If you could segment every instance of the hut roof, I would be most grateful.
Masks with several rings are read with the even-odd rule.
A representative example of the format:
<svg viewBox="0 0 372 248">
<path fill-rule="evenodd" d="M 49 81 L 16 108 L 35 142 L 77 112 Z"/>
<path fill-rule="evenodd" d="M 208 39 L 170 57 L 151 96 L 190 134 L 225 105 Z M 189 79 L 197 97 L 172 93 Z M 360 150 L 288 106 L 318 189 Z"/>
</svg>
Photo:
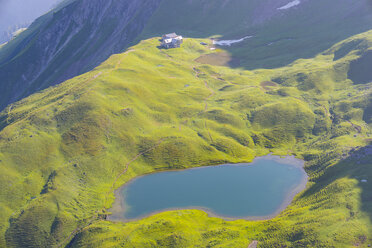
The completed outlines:
<svg viewBox="0 0 372 248">
<path fill-rule="evenodd" d="M 175 38 L 179 36 L 175 33 L 168 33 L 170 34 L 166 34 L 162 37 L 167 39 L 171 38 Z"/>
</svg>

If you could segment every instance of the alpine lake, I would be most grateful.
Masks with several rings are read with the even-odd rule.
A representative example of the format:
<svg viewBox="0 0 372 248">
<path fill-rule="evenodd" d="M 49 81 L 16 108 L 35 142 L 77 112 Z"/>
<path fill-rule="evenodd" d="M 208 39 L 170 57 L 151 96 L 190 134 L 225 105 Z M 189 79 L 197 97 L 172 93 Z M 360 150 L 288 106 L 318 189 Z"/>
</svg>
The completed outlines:
<svg viewBox="0 0 372 248">
<path fill-rule="evenodd" d="M 273 218 L 286 208 L 297 194 L 305 189 L 308 177 L 303 167 L 304 162 L 291 156 L 283 157 L 269 155 L 257 158 L 251 163 L 228 164 L 173 171 L 159 172 L 138 177 L 123 186 L 116 191 L 116 200 L 111 210 L 110 221 L 130 221 L 143 218 L 163 211 L 189 209 L 198 209 L 207 212 L 210 216 L 219 217 L 227 220 L 242 219 L 256 220 Z"/>
</svg>

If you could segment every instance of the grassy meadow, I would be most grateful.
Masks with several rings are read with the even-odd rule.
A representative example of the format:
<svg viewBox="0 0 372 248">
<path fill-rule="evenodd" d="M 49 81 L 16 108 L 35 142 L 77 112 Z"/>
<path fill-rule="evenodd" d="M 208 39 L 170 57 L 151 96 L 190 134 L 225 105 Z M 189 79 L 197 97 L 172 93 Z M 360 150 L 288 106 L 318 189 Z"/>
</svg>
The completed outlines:
<svg viewBox="0 0 372 248">
<path fill-rule="evenodd" d="M 7 107 L 0 115 L 0 195 L 0 247 L 246 247 L 254 240 L 259 240 L 259 247 L 365 247 L 372 242 L 372 180 L 371 155 L 368 151 L 371 139 L 371 83 L 354 84 L 350 77 L 350 63 L 363 64 L 372 48 L 372 30 L 348 39 L 310 59 L 300 59 L 287 66 L 274 69 L 250 70 L 209 65 L 196 62 L 199 57 L 216 52 L 199 43 L 211 41 L 207 39 L 186 39 L 181 49 L 162 50 L 157 48 L 159 44 L 158 37 L 144 40 L 124 53 L 115 55 L 92 71 L 40 92 Z M 118 223 L 107 221 L 108 210 L 114 202 L 114 190 L 135 177 L 147 173 L 170 169 L 178 169 L 227 163 L 250 162 L 255 157 L 270 153 L 282 155 L 292 154 L 306 160 L 306 170 L 310 178 L 307 189 L 296 197 L 293 203 L 275 219 L 263 221 L 229 221 L 208 217 L 206 213 L 196 210 L 173 211 L 161 213 L 141 220 L 128 223 Z"/>
</svg>

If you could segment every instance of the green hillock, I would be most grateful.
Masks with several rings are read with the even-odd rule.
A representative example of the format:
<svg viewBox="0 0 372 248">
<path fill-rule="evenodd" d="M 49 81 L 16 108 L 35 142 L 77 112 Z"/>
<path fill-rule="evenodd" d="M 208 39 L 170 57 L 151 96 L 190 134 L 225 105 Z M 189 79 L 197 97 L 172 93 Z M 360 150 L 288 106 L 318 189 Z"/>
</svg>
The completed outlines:
<svg viewBox="0 0 372 248">
<path fill-rule="evenodd" d="M 368 31 L 344 41 L 312 59 L 303 59 L 283 68 L 250 71 L 202 64 L 195 61 L 198 57 L 215 52 L 199 43 L 211 41 L 203 39 L 185 39 L 181 49 L 158 50 L 158 38 L 144 40 L 124 53 L 115 55 L 94 70 L 31 96 L 7 107 L 0 115 L 0 195 L 0 247 L 247 247 L 252 240 L 259 240 L 259 247 L 349 247 L 355 245 L 365 247 L 372 242 L 372 222 L 371 191 L 372 174 L 369 149 L 371 130 L 369 119 L 371 110 L 371 84 L 354 84 L 348 77 L 349 64 L 363 56 L 363 50 L 354 49 L 334 60 L 335 52 L 355 39 L 371 45 L 372 32 Z M 292 154 L 307 160 L 306 169 L 310 178 L 307 189 L 296 197 L 293 203 L 282 213 L 272 220 L 260 221 L 237 220 L 231 221 L 208 217 L 206 213 L 198 210 L 170 211 L 128 223 L 113 222 L 106 220 L 114 200 L 114 190 L 138 175 L 169 169 L 178 169 L 227 163 L 250 162 L 254 157 L 270 153 L 282 155 Z M 273 87 L 266 87 L 262 82 L 276 82 Z M 364 184 L 361 179 L 371 179 Z"/>
</svg>

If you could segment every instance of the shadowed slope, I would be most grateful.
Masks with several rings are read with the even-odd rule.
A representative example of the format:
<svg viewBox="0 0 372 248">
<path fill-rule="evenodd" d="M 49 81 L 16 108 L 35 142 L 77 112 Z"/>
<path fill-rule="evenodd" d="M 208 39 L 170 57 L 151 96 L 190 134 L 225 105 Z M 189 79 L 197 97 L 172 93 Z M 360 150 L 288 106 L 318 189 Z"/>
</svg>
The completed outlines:
<svg viewBox="0 0 372 248">
<path fill-rule="evenodd" d="M 222 39 L 239 39 L 248 35 L 253 37 L 230 47 L 222 47 L 232 55 L 230 66 L 234 68 L 240 67 L 245 69 L 274 68 L 287 65 L 299 58 L 310 58 L 325 50 L 334 44 L 351 36 L 372 29 L 372 3 L 368 0 L 355 1 L 351 0 L 343 0 L 335 2 L 334 0 L 300 0 L 300 4 L 288 9 L 278 9 L 292 1 L 280 0 L 252 0 L 248 1 L 234 0 L 227 1 L 221 0 L 211 2 L 205 1 L 164 0 L 150 20 L 141 37 L 146 38 L 160 35 L 173 30 L 194 38 L 205 38 L 211 36 L 222 36 Z M 167 21 L 169 17 L 172 21 Z"/>
<path fill-rule="evenodd" d="M 372 72 L 371 68 L 372 62 L 372 50 L 369 50 L 359 58 L 351 63 L 350 64 L 350 68 L 348 72 L 348 77 L 356 84 L 364 84 L 372 82 Z"/>
<path fill-rule="evenodd" d="M 156 8 L 160 0 L 145 0 L 125 1 L 111 0 L 107 1 L 97 0 L 77 0 L 68 2 L 63 6 L 52 11 L 34 22 L 29 29 L 16 39 L 3 47 L 0 51 L 0 109 L 13 102 L 40 90 L 59 83 L 90 70 L 104 61 L 111 55 L 122 51 L 128 47 L 142 30 L 148 19 Z"/>
</svg>

